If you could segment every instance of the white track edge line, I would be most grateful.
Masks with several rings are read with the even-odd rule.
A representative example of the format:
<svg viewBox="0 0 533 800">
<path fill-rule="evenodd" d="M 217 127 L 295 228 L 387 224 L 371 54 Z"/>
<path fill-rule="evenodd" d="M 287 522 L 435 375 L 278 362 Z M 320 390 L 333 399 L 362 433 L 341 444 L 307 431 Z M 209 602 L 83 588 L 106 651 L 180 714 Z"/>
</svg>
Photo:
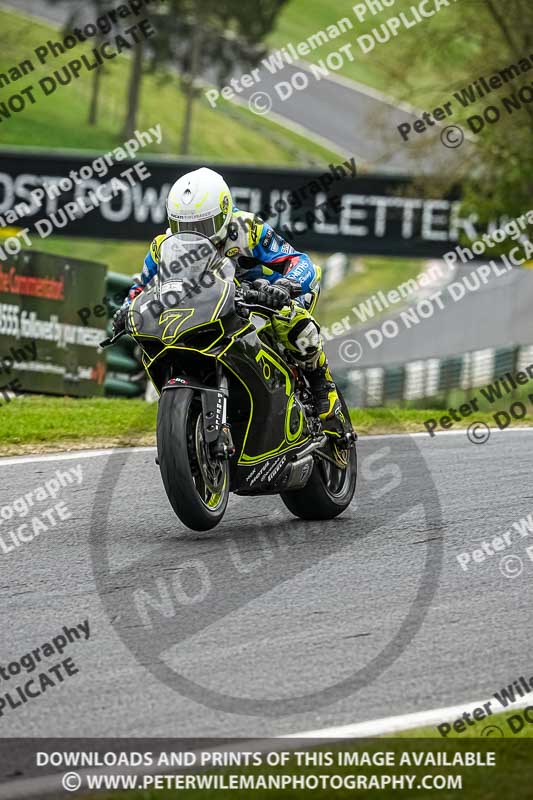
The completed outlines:
<svg viewBox="0 0 533 800">
<path fill-rule="evenodd" d="M 373 737 L 407 730 L 420 727 L 435 726 L 444 723 L 449 723 L 459 717 L 466 711 L 470 712 L 477 708 L 481 707 L 490 700 L 478 701 L 480 702 L 471 701 L 459 705 L 440 708 L 371 720 L 363 722 L 285 735 L 281 738 L 292 738 L 335 739 Z M 522 698 L 496 713 L 503 713 L 516 709 L 524 708 L 532 703 L 531 699 Z M 484 716 L 489 725 L 494 713 Z"/>
<path fill-rule="evenodd" d="M 53 461 L 70 460 L 84 458 L 91 458 L 105 456 L 109 456 L 113 454 L 125 454 L 156 451 L 156 446 L 137 446 L 133 447 L 128 447 L 106 448 L 91 450 L 84 450 L 82 449 L 73 451 L 33 455 L 9 456 L 0 458 L 0 467 L 12 464 L 36 463 L 48 461 Z"/>
<path fill-rule="evenodd" d="M 82 450 L 57 453 L 0 457 L 0 467 L 28 463 L 68 460 L 106 456 L 117 454 L 145 453 L 157 451 L 155 446 L 136 446 L 132 447 L 107 448 L 92 450 Z M 428 433 L 420 431 L 409 433 L 395 433 L 360 435 L 357 441 L 397 438 L 430 438 Z M 500 433 L 504 434 L 528 432 L 533 432 L 533 427 L 518 427 L 503 430 L 491 428 L 491 433 Z M 466 435 L 466 428 L 450 431 L 440 431 L 434 438 L 442 438 Z"/>
</svg>

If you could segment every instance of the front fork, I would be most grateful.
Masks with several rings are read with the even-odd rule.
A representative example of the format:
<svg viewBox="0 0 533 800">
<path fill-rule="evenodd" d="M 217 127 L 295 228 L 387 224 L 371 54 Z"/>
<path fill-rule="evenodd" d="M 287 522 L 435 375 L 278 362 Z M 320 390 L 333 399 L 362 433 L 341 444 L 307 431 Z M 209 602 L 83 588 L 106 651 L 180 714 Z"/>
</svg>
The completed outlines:
<svg viewBox="0 0 533 800">
<path fill-rule="evenodd" d="M 216 361 L 217 373 L 218 394 L 222 399 L 222 410 L 219 424 L 215 420 L 214 427 L 214 431 L 217 435 L 213 443 L 212 448 L 213 455 L 218 458 L 228 459 L 235 454 L 235 447 L 232 439 L 230 427 L 227 421 L 227 400 L 229 395 L 228 380 L 220 362 Z M 212 418 L 208 415 L 212 414 L 212 409 L 208 409 L 206 417 L 207 429 L 212 423 Z M 204 405 L 204 415 L 206 414 Z"/>
</svg>

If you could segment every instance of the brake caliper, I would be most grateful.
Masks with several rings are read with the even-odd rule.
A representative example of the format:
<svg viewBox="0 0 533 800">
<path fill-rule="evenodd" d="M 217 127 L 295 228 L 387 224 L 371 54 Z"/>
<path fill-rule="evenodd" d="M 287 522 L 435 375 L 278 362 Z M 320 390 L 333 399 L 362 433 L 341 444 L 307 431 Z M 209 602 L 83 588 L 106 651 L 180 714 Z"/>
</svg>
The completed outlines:
<svg viewBox="0 0 533 800">
<path fill-rule="evenodd" d="M 224 423 L 221 427 L 219 435 L 213 447 L 213 453 L 215 457 L 227 460 L 235 454 L 235 448 L 228 423 Z"/>
</svg>

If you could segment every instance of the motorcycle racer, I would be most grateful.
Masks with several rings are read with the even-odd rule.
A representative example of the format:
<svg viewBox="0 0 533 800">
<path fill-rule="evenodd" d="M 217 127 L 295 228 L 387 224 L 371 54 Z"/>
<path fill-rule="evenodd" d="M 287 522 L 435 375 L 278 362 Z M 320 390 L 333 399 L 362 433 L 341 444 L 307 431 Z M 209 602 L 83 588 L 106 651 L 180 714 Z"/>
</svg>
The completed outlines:
<svg viewBox="0 0 533 800">
<path fill-rule="evenodd" d="M 133 284 L 121 308 L 116 312 L 113 322 L 115 334 L 124 328 L 129 304 L 157 274 L 160 245 L 169 235 L 182 232 L 192 232 L 207 236 L 222 254 L 234 261 L 236 269 L 235 279 L 239 284 L 253 282 L 253 287 L 258 293 L 258 302 L 279 312 L 271 321 L 273 333 L 284 350 L 288 351 L 304 373 L 310 385 L 324 432 L 333 437 L 343 437 L 351 428 L 350 421 L 345 419 L 323 347 L 319 326 L 312 316 L 319 294 L 321 271 L 304 252 L 297 251 L 270 226 L 252 213 L 243 211 L 233 205 L 229 188 L 220 174 L 208 168 L 203 167 L 180 177 L 171 188 L 166 203 L 169 227 L 166 233 L 155 236 L 145 259 L 140 282 Z M 301 293 L 294 302 L 290 295 L 299 289 Z"/>
</svg>

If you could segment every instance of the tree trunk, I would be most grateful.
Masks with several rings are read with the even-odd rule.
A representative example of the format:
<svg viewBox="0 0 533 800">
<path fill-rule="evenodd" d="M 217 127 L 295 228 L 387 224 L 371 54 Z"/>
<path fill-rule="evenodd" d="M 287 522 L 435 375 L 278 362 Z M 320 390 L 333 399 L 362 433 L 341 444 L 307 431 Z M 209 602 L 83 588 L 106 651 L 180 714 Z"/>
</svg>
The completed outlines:
<svg viewBox="0 0 533 800">
<path fill-rule="evenodd" d="M 186 103 L 180 150 L 180 155 L 188 155 L 189 151 L 190 139 L 192 124 L 193 108 L 195 97 L 195 83 L 198 71 L 200 48 L 200 27 L 197 21 L 192 31 L 190 71 L 187 78 L 185 96 Z"/>
<path fill-rule="evenodd" d="M 127 111 L 122 134 L 123 139 L 128 139 L 133 135 L 136 125 L 142 79 L 142 73 L 144 46 L 142 39 L 134 49 L 131 68 L 127 102 Z"/>
<path fill-rule="evenodd" d="M 102 73 L 104 69 L 104 65 L 102 64 L 94 71 L 92 79 L 91 92 L 90 106 L 88 118 L 88 124 L 92 126 L 96 125 L 98 117 L 98 107 Z M 95 44 L 97 48 L 104 41 L 102 36 L 98 35 Z"/>
</svg>

